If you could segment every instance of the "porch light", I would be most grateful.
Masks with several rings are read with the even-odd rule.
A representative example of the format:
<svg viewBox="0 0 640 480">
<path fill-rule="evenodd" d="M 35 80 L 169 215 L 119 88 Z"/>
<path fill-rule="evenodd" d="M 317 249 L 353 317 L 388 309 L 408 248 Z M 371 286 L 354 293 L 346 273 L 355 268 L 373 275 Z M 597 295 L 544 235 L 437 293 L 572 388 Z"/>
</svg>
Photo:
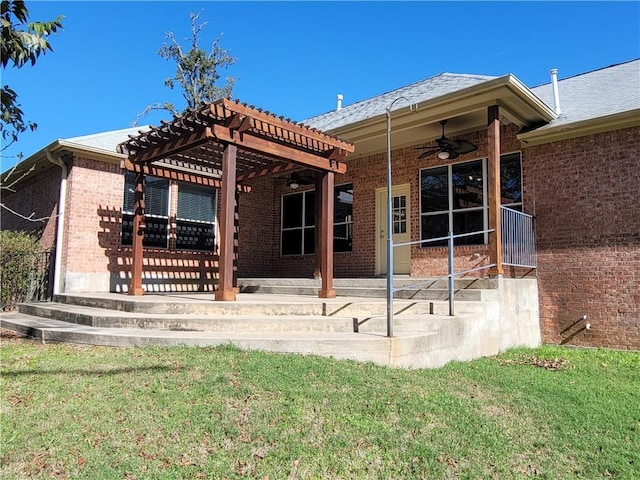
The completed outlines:
<svg viewBox="0 0 640 480">
<path fill-rule="evenodd" d="M 446 160 L 448 159 L 450 155 L 448 151 L 444 150 L 437 153 L 437 157 L 442 160 Z"/>
<path fill-rule="evenodd" d="M 294 190 L 298 189 L 300 185 L 296 180 L 292 179 L 290 179 L 287 183 L 287 184 L 290 188 Z"/>
</svg>

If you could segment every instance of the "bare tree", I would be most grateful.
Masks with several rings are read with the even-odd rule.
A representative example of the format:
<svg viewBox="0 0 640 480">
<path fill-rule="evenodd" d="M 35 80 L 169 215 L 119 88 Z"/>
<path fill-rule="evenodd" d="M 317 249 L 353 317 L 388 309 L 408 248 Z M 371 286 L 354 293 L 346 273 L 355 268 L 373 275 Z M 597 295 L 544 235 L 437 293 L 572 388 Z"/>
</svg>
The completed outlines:
<svg viewBox="0 0 640 480">
<path fill-rule="evenodd" d="M 164 84 L 171 89 L 180 86 L 186 105 L 182 111 L 192 108 L 203 103 L 207 103 L 230 96 L 236 79 L 230 76 L 225 79 L 226 83 L 221 86 L 217 84 L 221 78 L 220 70 L 227 68 L 235 63 L 236 58 L 230 55 L 228 50 L 220 46 L 221 33 L 212 43 L 211 50 L 207 53 L 199 47 L 199 38 L 202 31 L 208 22 L 199 23 L 201 12 L 195 14 L 190 12 L 191 31 L 190 48 L 187 52 L 177 40 L 172 32 L 168 32 L 165 37 L 170 41 L 159 49 L 158 55 L 167 60 L 173 60 L 176 64 L 176 76 L 165 79 Z M 137 116 L 132 125 L 136 126 L 142 117 L 155 110 L 165 110 L 175 115 L 181 112 L 171 103 L 156 103 L 149 106 Z"/>
</svg>

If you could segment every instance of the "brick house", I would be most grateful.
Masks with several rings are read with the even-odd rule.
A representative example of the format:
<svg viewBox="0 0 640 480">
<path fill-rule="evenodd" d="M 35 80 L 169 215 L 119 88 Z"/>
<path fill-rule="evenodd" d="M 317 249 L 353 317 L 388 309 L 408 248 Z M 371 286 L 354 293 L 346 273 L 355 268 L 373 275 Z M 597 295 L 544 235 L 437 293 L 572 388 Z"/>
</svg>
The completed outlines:
<svg viewBox="0 0 640 480">
<path fill-rule="evenodd" d="M 490 156 L 500 158 L 500 203 L 512 210 L 528 213 L 534 217 L 538 268 L 505 267 L 500 275 L 538 277 L 541 334 L 545 342 L 640 349 L 640 216 L 635 205 L 640 189 L 640 59 L 575 76 L 529 89 L 513 75 L 497 77 L 445 73 L 354 104 L 305 120 L 304 124 L 355 144 L 355 152 L 347 157 L 347 172 L 335 177 L 333 267 L 335 277 L 374 277 L 386 274 L 387 148 L 391 149 L 394 242 L 417 242 L 394 253 L 394 274 L 431 278 L 447 274 L 447 249 L 444 242 L 420 243 L 447 235 L 490 230 Z M 36 224 L 2 212 L 2 229 L 40 229 L 43 248 L 56 247 L 56 291 L 127 291 L 131 276 L 135 176 L 122 170 L 126 156 L 118 152 L 131 136 L 141 138 L 148 126 L 55 141 L 21 163 L 18 171 L 30 171 L 13 194 L 3 195 L 3 203 L 14 211 L 52 219 Z M 216 189 L 174 178 L 150 177 L 145 181 L 146 220 L 143 286 L 148 291 L 211 291 L 215 289 L 219 261 L 216 251 L 220 206 Z M 242 182 L 251 192 L 238 194 L 237 277 L 309 277 L 317 273 L 315 230 L 315 181 L 307 170 L 270 175 Z M 480 268 L 491 263 L 489 232 L 458 239 L 454 252 L 456 271 Z M 476 148 L 460 155 L 435 148 L 450 142 L 468 142 Z M 585 331 L 585 314 L 593 328 Z M 487 275 L 486 269 L 469 275 Z"/>
</svg>

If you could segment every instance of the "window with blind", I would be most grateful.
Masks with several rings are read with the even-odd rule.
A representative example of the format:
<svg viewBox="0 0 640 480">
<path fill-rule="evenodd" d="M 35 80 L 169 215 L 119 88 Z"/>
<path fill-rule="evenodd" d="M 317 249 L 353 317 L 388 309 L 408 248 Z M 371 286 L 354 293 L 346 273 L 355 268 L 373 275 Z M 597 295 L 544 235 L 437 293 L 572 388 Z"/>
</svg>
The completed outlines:
<svg viewBox="0 0 640 480">
<path fill-rule="evenodd" d="M 216 191 L 212 188 L 184 183 L 178 183 L 178 202 L 176 222 L 176 249 L 207 251 L 214 251 L 215 247 L 216 201 Z"/>
<path fill-rule="evenodd" d="M 143 242 L 143 246 L 147 247 L 162 248 L 168 248 L 168 218 L 169 196 L 169 184 L 168 180 L 149 176 L 145 176 L 145 185 L 144 189 L 145 201 L 145 227 Z M 126 246 L 133 244 L 133 224 L 135 197 L 135 174 L 131 172 L 126 172 L 124 194 L 122 222 L 122 231 L 121 244 Z"/>
</svg>

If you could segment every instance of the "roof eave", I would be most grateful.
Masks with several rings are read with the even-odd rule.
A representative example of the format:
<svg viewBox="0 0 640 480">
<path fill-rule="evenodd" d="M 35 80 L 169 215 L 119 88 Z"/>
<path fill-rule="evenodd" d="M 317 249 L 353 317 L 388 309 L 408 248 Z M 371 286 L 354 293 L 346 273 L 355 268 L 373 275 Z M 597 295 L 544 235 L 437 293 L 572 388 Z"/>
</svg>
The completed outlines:
<svg viewBox="0 0 640 480">
<path fill-rule="evenodd" d="M 121 160 L 127 158 L 127 156 L 116 151 L 112 151 L 94 147 L 83 145 L 65 140 L 58 140 L 56 150 L 69 150 L 76 156 L 88 155 L 90 158 L 111 163 L 119 164 Z M 55 150 L 49 150 L 52 152 Z"/>
<path fill-rule="evenodd" d="M 519 123 L 522 127 L 526 124 L 547 123 L 557 118 L 557 114 L 546 104 L 513 75 L 509 74 L 470 87 L 419 103 L 416 113 L 423 112 L 425 116 L 433 117 L 433 121 L 444 118 L 448 118 L 464 114 L 469 111 L 495 104 L 501 104 L 507 108 L 511 105 L 523 110 L 519 116 L 517 111 L 512 113 L 514 123 Z M 387 114 L 382 114 L 326 131 L 330 133 L 339 133 L 343 135 L 349 132 L 356 131 L 368 125 L 385 122 Z M 407 117 L 410 113 L 408 108 L 394 111 L 394 123 L 398 125 L 402 123 L 402 117 Z M 515 106 L 513 101 L 504 101 L 510 97 L 519 100 Z"/>
<path fill-rule="evenodd" d="M 47 153 L 54 154 L 63 151 L 69 151 L 75 156 L 86 156 L 90 158 L 108 163 L 119 164 L 126 156 L 113 151 L 87 146 L 59 139 L 52 142 L 1 174 L 0 178 L 2 183 L 6 182 L 7 177 L 12 176 L 21 178 L 16 186 L 25 181 L 31 177 L 42 173 L 55 165 L 48 160 Z"/>
<path fill-rule="evenodd" d="M 460 90 L 419 103 L 417 110 L 412 112 L 408 107 L 393 111 L 393 127 L 395 132 L 426 124 L 435 123 L 443 119 L 452 118 L 485 109 L 491 105 L 499 105 L 502 113 L 508 120 L 522 128 L 534 125 L 545 124 L 557 118 L 556 112 L 545 103 L 513 75 L 509 74 Z M 386 131 L 386 113 L 379 115 L 333 129 L 328 129 L 327 133 L 338 135 L 355 143 L 373 137 L 383 135 Z"/>
<path fill-rule="evenodd" d="M 628 111 L 566 124 L 562 124 L 555 126 L 548 126 L 528 132 L 518 134 L 517 138 L 521 141 L 523 145 L 528 147 L 548 143 L 615 130 L 632 127 L 640 126 L 640 109 L 634 109 Z"/>
</svg>

